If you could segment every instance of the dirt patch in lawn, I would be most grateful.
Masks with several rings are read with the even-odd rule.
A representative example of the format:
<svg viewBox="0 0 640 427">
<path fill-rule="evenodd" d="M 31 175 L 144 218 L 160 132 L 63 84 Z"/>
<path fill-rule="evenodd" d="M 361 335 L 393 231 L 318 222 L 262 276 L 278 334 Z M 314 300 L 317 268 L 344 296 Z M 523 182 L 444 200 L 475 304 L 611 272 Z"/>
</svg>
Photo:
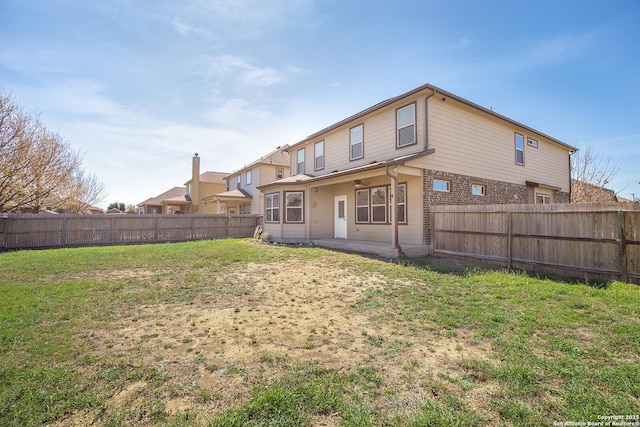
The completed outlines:
<svg viewBox="0 0 640 427">
<path fill-rule="evenodd" d="M 442 387 L 455 390 L 471 409 L 490 420 L 496 418 L 488 402 L 492 384 L 486 382 L 467 387 L 471 383 L 461 361 L 472 359 L 487 359 L 489 349 L 470 335 L 443 336 L 437 332 L 416 331 L 401 321 L 372 321 L 376 309 L 359 307 L 358 303 L 366 294 L 384 288 L 387 280 L 374 274 L 366 277 L 352 274 L 347 266 L 335 265 L 335 258 L 301 259 L 292 257 L 285 260 L 247 265 L 240 270 L 220 272 L 226 279 L 202 290 L 192 301 L 149 304 L 139 307 L 133 316 L 126 316 L 93 333 L 88 343 L 98 357 L 112 364 L 117 361 L 139 368 L 141 374 L 119 387 L 94 414 L 76 414 L 64 421 L 64 425 L 98 420 L 106 414 L 127 413 L 126 418 L 132 419 L 131 408 L 138 408 L 140 419 L 148 421 L 156 409 L 172 415 L 189 410 L 207 418 L 226 408 L 238 406 L 247 400 L 253 387 L 262 381 L 279 378 L 295 366 L 311 362 L 336 371 L 350 372 L 362 367 L 373 367 L 382 379 L 378 405 L 382 409 L 398 413 L 415 411 L 428 399 L 435 398 Z M 324 416 L 314 421 L 318 425 L 337 425 L 338 417 Z M 130 279 L 132 272 L 121 272 L 120 276 Z M 144 270 L 143 277 L 152 276 Z"/>
</svg>

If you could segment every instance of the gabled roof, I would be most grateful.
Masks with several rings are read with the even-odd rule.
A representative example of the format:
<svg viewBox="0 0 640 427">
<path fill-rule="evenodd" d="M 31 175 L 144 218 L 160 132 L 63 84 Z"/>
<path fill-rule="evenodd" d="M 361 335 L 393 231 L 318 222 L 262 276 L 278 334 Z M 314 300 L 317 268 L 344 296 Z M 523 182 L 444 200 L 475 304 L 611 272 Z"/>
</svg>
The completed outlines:
<svg viewBox="0 0 640 427">
<path fill-rule="evenodd" d="M 251 199 L 252 195 L 241 189 L 236 189 L 228 191 L 221 193 L 215 194 L 202 199 L 202 201 L 208 201 L 218 199 Z"/>
<path fill-rule="evenodd" d="M 425 84 L 403 94 L 390 98 L 331 125 L 286 148 L 287 152 L 300 145 L 307 143 L 326 133 L 348 124 L 376 111 L 380 110 L 396 102 L 415 95 L 423 91 L 431 91 L 432 96 L 438 94 L 455 100 L 489 115 L 507 122 L 543 137 L 551 141 L 561 145 L 572 151 L 577 151 L 577 148 L 556 139 L 516 121 L 451 93 L 430 84 Z"/>
<path fill-rule="evenodd" d="M 161 205 L 163 200 L 165 200 L 180 196 L 184 197 L 187 193 L 186 187 L 173 187 L 172 189 L 168 190 L 161 194 L 155 197 L 150 198 L 138 204 L 138 206 L 149 205 Z"/>
<path fill-rule="evenodd" d="M 285 144 L 284 146 L 278 147 L 276 149 L 254 161 L 246 165 L 242 168 L 231 173 L 225 176 L 225 178 L 229 178 L 233 176 L 237 175 L 255 166 L 260 164 L 264 164 L 280 166 L 290 166 L 290 156 L 287 150 L 289 146 Z"/>
<path fill-rule="evenodd" d="M 212 183 L 225 184 L 226 182 L 223 178 L 229 174 L 226 172 L 206 171 L 206 172 L 200 174 L 199 178 L 201 183 Z M 187 185 L 193 181 L 190 179 L 184 183 Z"/>
</svg>

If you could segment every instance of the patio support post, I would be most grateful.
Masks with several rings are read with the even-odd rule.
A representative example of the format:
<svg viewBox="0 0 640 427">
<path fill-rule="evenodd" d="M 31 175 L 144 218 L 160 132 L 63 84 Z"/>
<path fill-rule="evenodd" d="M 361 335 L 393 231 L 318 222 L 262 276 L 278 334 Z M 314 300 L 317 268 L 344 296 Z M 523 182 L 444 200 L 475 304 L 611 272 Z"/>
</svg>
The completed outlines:
<svg viewBox="0 0 640 427">
<path fill-rule="evenodd" d="M 398 204 L 397 197 L 398 189 L 397 174 L 396 172 L 392 173 L 389 170 L 389 164 L 385 168 L 386 173 L 391 179 L 391 210 L 390 214 L 391 222 L 391 245 L 392 249 L 398 249 L 400 253 L 401 251 L 398 240 L 398 225 L 397 216 Z"/>
</svg>

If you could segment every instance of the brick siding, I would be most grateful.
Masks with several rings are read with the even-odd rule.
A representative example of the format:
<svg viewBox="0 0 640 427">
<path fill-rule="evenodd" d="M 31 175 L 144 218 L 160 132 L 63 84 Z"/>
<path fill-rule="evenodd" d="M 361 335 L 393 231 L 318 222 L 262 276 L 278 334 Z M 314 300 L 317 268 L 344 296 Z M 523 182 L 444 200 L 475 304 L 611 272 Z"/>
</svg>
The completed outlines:
<svg viewBox="0 0 640 427">
<path fill-rule="evenodd" d="M 521 185 L 445 172 L 430 170 L 425 170 L 423 175 L 424 239 L 425 244 L 431 245 L 431 206 L 442 205 L 465 205 L 490 204 L 533 203 L 533 197 L 530 193 L 530 188 L 525 185 Z M 570 199 L 570 193 L 554 191 L 553 196 L 553 203 L 568 203 Z M 451 184 L 448 192 L 433 190 L 433 179 L 447 181 Z M 483 185 L 485 189 L 485 195 L 472 195 L 472 185 Z"/>
</svg>

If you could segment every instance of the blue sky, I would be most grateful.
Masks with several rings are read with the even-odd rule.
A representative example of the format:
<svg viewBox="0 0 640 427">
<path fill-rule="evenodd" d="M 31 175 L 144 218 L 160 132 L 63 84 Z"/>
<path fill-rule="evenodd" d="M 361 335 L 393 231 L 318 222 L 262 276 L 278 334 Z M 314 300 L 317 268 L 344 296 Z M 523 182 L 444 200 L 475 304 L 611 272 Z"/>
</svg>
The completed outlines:
<svg viewBox="0 0 640 427">
<path fill-rule="evenodd" d="M 84 155 L 83 166 L 105 184 L 110 194 L 104 204 L 117 201 L 133 205 L 189 180 L 192 154 L 199 152 L 203 170 L 232 172 L 280 145 L 291 144 L 335 122 L 383 100 L 428 82 L 577 147 L 589 146 L 621 167 L 610 187 L 625 197 L 640 196 L 640 4 L 635 0 L 474 1 L 364 0 L 0 0 L 0 84 L 25 108 L 38 111 L 45 123 Z"/>
</svg>

